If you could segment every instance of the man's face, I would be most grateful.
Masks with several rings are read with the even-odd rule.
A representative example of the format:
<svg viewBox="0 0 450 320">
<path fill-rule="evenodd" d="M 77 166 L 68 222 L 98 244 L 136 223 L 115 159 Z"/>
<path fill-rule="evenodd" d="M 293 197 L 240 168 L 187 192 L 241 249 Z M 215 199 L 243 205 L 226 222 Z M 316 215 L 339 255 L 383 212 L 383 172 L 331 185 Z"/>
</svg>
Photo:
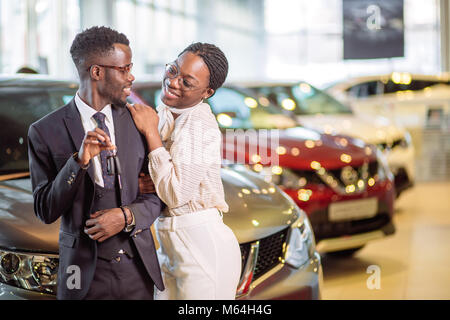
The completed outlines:
<svg viewBox="0 0 450 320">
<path fill-rule="evenodd" d="M 132 84 L 135 79 L 130 70 L 130 73 L 124 69 L 117 68 L 103 67 L 105 72 L 104 82 L 103 80 L 98 87 L 99 94 L 107 101 L 112 104 L 119 107 L 125 107 L 127 98 L 131 93 L 131 88 Z M 101 58 L 99 64 L 107 66 L 122 67 L 129 66 L 132 62 L 132 54 L 129 46 L 117 43 L 114 46 L 114 51 L 110 54 Z"/>
</svg>

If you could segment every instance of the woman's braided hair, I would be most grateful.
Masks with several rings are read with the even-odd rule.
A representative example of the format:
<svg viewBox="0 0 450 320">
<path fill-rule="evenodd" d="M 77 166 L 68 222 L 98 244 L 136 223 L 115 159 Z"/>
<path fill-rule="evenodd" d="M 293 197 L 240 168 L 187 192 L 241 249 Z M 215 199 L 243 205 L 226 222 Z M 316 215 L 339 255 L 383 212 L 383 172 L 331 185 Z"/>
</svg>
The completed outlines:
<svg viewBox="0 0 450 320">
<path fill-rule="evenodd" d="M 192 44 L 183 50 L 179 55 L 180 56 L 186 52 L 191 52 L 201 57 L 207 66 L 210 74 L 209 87 L 214 90 L 214 91 L 222 86 L 226 79 L 228 72 L 228 61 L 221 49 L 214 45 L 213 44 L 197 42 Z"/>
</svg>

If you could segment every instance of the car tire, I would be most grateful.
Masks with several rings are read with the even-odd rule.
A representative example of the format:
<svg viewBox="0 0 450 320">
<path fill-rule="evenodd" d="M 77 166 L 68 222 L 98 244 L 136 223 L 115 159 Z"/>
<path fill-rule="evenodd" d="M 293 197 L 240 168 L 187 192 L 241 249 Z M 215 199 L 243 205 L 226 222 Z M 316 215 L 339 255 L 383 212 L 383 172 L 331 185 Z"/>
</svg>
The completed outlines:
<svg viewBox="0 0 450 320">
<path fill-rule="evenodd" d="M 357 251 L 361 250 L 364 246 L 359 247 L 345 250 L 326 253 L 329 255 L 333 257 L 344 258 L 353 256 Z"/>
</svg>

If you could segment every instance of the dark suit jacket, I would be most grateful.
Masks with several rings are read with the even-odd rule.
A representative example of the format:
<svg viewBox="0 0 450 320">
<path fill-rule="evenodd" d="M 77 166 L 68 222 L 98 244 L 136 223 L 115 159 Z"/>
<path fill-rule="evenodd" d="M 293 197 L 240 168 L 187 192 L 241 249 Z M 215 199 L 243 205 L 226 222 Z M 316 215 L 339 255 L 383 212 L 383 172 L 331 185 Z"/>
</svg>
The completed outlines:
<svg viewBox="0 0 450 320">
<path fill-rule="evenodd" d="M 32 124 L 29 129 L 28 136 L 29 159 L 34 201 L 34 209 L 37 216 L 48 225 L 61 217 L 59 244 L 58 299 L 82 299 L 88 291 L 96 269 L 97 249 L 97 242 L 90 239 L 84 232 L 85 223 L 91 213 L 95 184 L 93 164 L 86 170 L 82 170 L 72 155 L 80 149 L 85 134 L 80 115 L 73 99 L 71 102 Z M 143 137 L 138 131 L 128 109 L 112 107 L 117 153 L 121 163 L 122 189 L 121 193 L 122 205 L 128 205 L 135 216 L 136 226 L 130 235 L 148 272 L 158 289 L 164 289 L 154 243 L 149 229 L 162 210 L 163 204 L 156 194 L 139 194 L 138 179 L 139 172 L 145 171 L 148 162 L 146 144 Z M 79 266 L 81 273 L 81 289 L 68 289 L 67 282 L 73 283 L 73 268 L 66 269 L 72 265 Z"/>
</svg>

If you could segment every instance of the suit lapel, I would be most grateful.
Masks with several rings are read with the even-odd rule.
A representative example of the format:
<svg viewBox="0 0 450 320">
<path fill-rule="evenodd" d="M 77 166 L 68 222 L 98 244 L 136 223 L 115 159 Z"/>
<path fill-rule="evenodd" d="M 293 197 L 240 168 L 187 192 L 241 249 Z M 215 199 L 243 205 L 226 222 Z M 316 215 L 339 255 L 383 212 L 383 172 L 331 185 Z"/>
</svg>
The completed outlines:
<svg viewBox="0 0 450 320">
<path fill-rule="evenodd" d="M 79 151 L 83 141 L 85 134 L 80 115 L 74 99 L 69 102 L 68 106 L 64 120 L 66 126 L 73 143 L 75 151 Z M 88 169 L 88 173 L 92 181 L 95 182 L 94 168 L 91 164 Z"/>
</svg>

